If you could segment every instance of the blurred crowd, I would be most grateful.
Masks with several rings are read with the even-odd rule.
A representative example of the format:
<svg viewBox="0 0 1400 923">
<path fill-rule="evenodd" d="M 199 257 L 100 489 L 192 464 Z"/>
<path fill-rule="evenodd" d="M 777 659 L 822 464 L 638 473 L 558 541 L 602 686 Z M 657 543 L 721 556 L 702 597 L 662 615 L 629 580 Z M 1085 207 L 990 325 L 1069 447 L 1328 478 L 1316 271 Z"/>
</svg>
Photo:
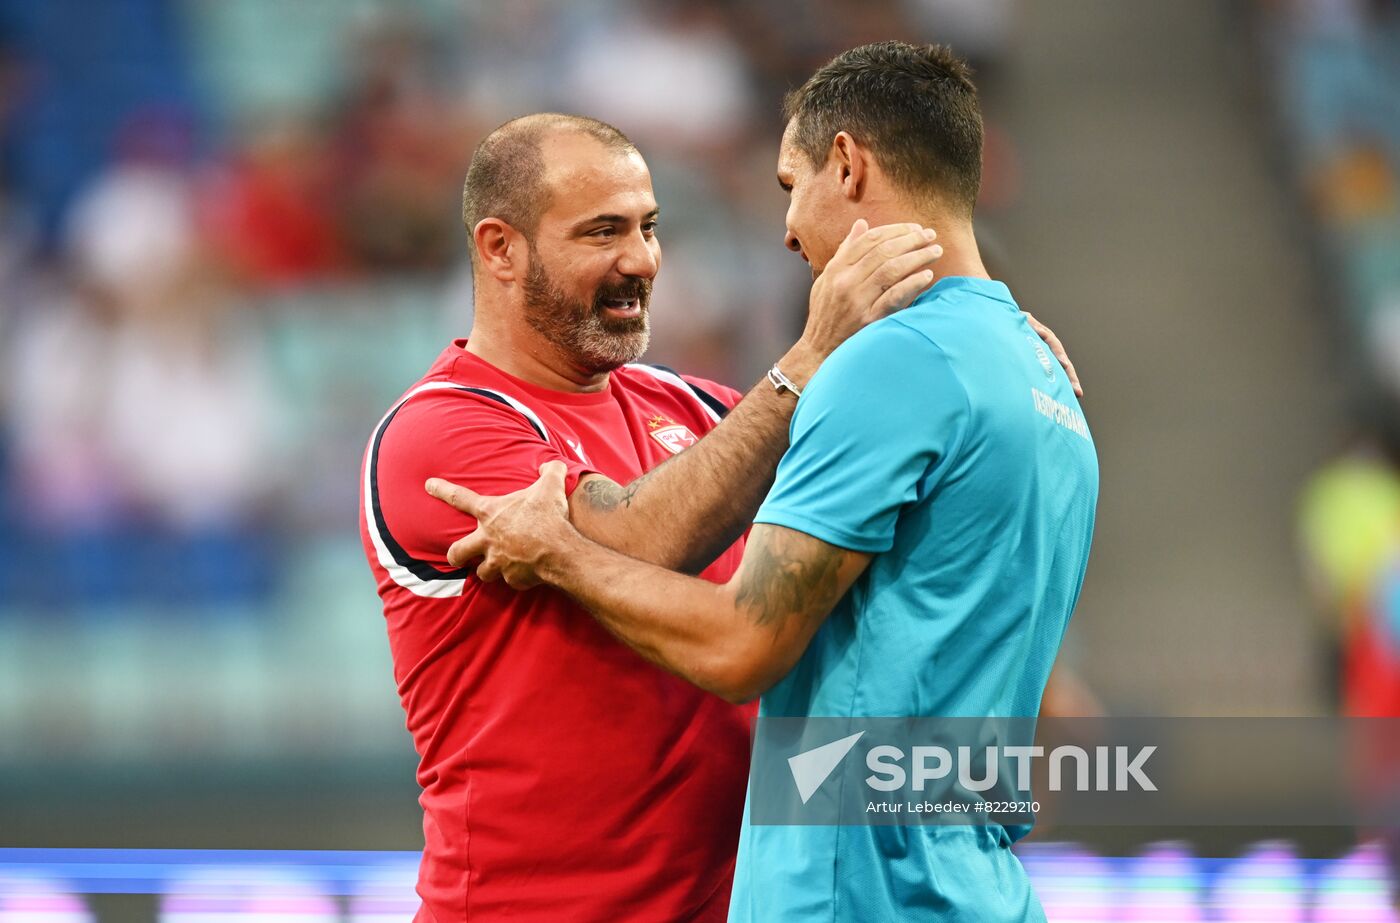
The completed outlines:
<svg viewBox="0 0 1400 923">
<path fill-rule="evenodd" d="M 1324 619 L 1319 632 L 1333 652 L 1338 705 L 1350 715 L 1400 716 L 1400 3 L 1393 0 L 1281 0 L 1258 5 L 1289 169 L 1308 217 L 1323 288 L 1321 302 L 1332 306 L 1328 326 L 1335 338 L 1336 363 L 1352 403 L 1348 445 L 1305 487 L 1300 506 L 1300 539 L 1307 570 Z"/>
<path fill-rule="evenodd" d="M 808 279 L 803 265 L 780 247 L 784 199 L 772 178 L 782 96 L 833 54 L 868 39 L 944 40 L 974 62 L 988 117 L 982 225 L 1018 197 L 1017 154 L 996 121 L 996 86 L 1018 23 L 1012 0 L 646 0 L 121 0 L 0 0 L 0 612 L 85 613 L 131 604 L 265 606 L 311 540 L 332 535 L 354 556 L 357 469 L 364 438 L 379 413 L 471 319 L 470 279 L 458 196 L 472 146 L 492 128 L 515 115 L 552 108 L 611 120 L 636 140 L 651 166 L 661 206 L 665 262 L 655 291 L 652 359 L 744 387 L 799 329 Z M 1356 396 L 1355 441 L 1304 493 L 1302 543 L 1338 657 L 1341 700 L 1354 713 L 1400 710 L 1400 167 L 1400 3 L 1395 0 L 1261 0 L 1252 7 L 1283 144 L 1335 313 L 1340 362 Z"/>
<path fill-rule="evenodd" d="M 37 757 L 118 753 L 198 752 L 407 751 L 388 671 L 377 607 L 355 533 L 360 452 L 378 416 L 471 321 L 471 286 L 459 192 L 473 145 L 507 118 L 542 109 L 588 114 L 615 123 L 638 143 L 655 177 L 665 258 L 653 299 L 652 360 L 746 387 L 800 330 L 810 275 L 781 245 L 785 199 L 773 178 L 782 95 L 841 49 L 883 38 L 947 42 L 973 62 L 988 118 L 979 233 L 1019 197 L 1017 152 L 997 120 L 997 91 L 1019 20 L 1010 0 L 0 0 L 0 725 Z M 1355 439 L 1303 492 L 1301 544 L 1325 619 L 1318 630 L 1336 652 L 1338 703 L 1351 714 L 1400 714 L 1400 0 L 1260 0 L 1251 6 L 1284 150 L 1335 312 L 1339 360 L 1356 394 Z M 1075 715 L 1099 706 L 1064 673 L 1046 707 Z M 203 612 L 253 614 L 253 618 L 182 619 Z"/>
<path fill-rule="evenodd" d="M 783 200 L 772 178 L 782 95 L 840 49 L 886 37 L 950 41 L 991 81 L 1011 27 L 1010 0 L 905 0 L 788 2 L 388 0 L 126 0 L 118 2 L 0 0 L 0 605 L 81 611 L 131 601 L 255 602 L 274 592 L 302 536 L 330 532 L 353 538 L 358 455 L 376 415 L 470 320 L 470 282 L 459 189 L 473 145 L 494 126 L 521 113 L 551 109 L 600 116 L 627 131 L 649 160 L 661 205 L 665 263 L 655 291 L 652 359 L 743 386 L 800 327 L 808 274 L 781 246 Z M 987 201 L 993 209 L 1014 191 L 1014 160 L 992 125 Z"/>
<path fill-rule="evenodd" d="M 1265 19 L 1273 82 L 1291 167 L 1311 229 L 1338 359 L 1352 404 L 1348 441 L 1306 484 L 1298 507 L 1301 554 L 1321 615 L 1318 635 L 1331 655 L 1336 705 L 1343 714 L 1365 717 L 1400 717 L 1400 3 L 1353 0 L 1296 2 L 1273 5 Z M 1386 834 L 1392 869 L 1400 862 L 1400 837 L 1393 829 Z"/>
</svg>

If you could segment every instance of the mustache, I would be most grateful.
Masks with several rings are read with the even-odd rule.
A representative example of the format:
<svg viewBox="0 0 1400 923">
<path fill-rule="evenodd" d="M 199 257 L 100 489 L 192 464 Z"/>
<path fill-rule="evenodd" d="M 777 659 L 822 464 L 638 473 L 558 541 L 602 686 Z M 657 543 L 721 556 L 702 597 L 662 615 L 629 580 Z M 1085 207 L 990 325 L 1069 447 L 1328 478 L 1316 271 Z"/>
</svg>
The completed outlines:
<svg viewBox="0 0 1400 923">
<path fill-rule="evenodd" d="M 595 295 L 595 306 L 600 306 L 604 301 L 613 300 L 636 300 L 644 309 L 648 304 L 652 289 L 652 280 L 640 277 L 633 277 L 617 283 L 605 284 L 599 287 Z"/>
</svg>

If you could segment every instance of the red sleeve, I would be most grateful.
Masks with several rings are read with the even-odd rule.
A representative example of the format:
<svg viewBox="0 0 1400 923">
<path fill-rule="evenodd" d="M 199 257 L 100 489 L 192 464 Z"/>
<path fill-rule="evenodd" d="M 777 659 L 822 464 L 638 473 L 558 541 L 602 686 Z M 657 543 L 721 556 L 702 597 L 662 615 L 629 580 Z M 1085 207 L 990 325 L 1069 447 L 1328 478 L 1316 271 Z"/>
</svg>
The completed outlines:
<svg viewBox="0 0 1400 923">
<path fill-rule="evenodd" d="M 693 387 L 719 400 L 726 408 L 731 409 L 742 399 L 743 393 L 729 387 L 707 379 L 689 375 L 682 374 L 679 376 Z"/>
<path fill-rule="evenodd" d="M 475 519 L 428 495 L 423 485 L 429 477 L 439 477 L 486 495 L 501 495 L 526 487 L 538 479 L 540 464 L 557 459 L 567 464 L 566 491 L 572 492 L 581 475 L 595 469 L 567 456 L 542 436 L 525 417 L 510 407 L 477 395 L 453 390 L 443 390 L 410 398 L 379 428 L 371 455 L 371 499 L 377 498 L 384 524 L 395 541 L 411 556 L 446 569 L 446 549 L 477 525 Z"/>
</svg>

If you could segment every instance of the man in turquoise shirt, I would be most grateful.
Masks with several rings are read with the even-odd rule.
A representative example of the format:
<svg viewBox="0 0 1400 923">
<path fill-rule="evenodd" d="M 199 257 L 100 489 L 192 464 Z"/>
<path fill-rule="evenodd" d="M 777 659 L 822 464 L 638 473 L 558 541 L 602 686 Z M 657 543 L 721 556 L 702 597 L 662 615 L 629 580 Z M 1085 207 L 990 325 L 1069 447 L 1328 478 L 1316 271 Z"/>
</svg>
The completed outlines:
<svg viewBox="0 0 1400 923">
<path fill-rule="evenodd" d="M 787 243 L 819 272 L 846 258 L 842 232 L 857 218 L 875 225 L 910 220 L 938 228 L 944 251 L 938 279 L 906 310 L 871 324 L 834 352 L 801 393 L 791 426 L 791 441 L 733 579 L 722 586 L 656 568 L 591 543 L 568 524 L 561 465 L 546 465 L 536 486 L 502 499 L 455 493 L 481 526 L 448 556 L 454 566 L 484 555 L 478 574 L 522 588 L 546 581 L 577 597 L 610 630 L 641 654 L 724 698 L 742 702 L 762 693 L 761 717 L 1035 716 L 1087 564 L 1098 486 L 1095 450 L 1071 383 L 1027 324 L 1006 286 L 987 277 L 973 236 L 972 213 L 980 180 L 981 120 L 968 70 L 945 49 L 886 42 L 854 49 L 831 61 L 789 97 L 777 179 L 790 196 Z M 1006 847 L 1025 829 L 997 825 L 783 826 L 745 824 L 740 844 L 730 921 L 1036 921 L 1045 919 L 1020 864 Z M 769 375 L 779 389 L 795 390 L 776 366 Z"/>
<path fill-rule="evenodd" d="M 761 695 L 761 717 L 963 716 L 1034 717 L 1079 590 L 1092 531 L 1097 483 L 1095 452 L 1069 382 L 1045 352 L 1003 283 L 965 276 L 944 278 L 904 311 L 870 325 L 837 350 L 804 389 L 791 424 L 791 446 L 755 522 L 796 530 L 828 544 L 872 555 L 866 569 L 838 602 L 791 671 Z M 1043 919 L 1023 871 L 1006 846 L 1028 829 L 985 825 L 829 827 L 745 825 L 741 840 L 729 920 L 839 920 L 1018 921 Z"/>
</svg>

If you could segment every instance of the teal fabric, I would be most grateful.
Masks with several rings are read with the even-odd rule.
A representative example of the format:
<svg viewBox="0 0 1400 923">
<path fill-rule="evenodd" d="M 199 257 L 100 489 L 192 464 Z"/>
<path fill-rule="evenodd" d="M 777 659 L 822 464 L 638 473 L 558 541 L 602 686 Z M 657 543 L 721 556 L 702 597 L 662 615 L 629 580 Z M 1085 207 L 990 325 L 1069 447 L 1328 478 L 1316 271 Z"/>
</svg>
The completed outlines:
<svg viewBox="0 0 1400 923">
<path fill-rule="evenodd" d="M 1001 282 L 963 277 L 944 278 L 906 310 L 866 327 L 827 359 L 800 398 L 791 426 L 791 445 L 756 521 L 796 529 L 838 546 L 875 555 L 866 571 L 835 608 L 793 670 L 762 697 L 760 715 L 846 717 L 953 716 L 1034 717 L 1084 576 L 1099 486 L 1095 447 L 1070 383 Z M 730 921 L 1021 921 L 1044 919 L 1020 865 L 1007 847 L 1025 828 L 757 826 L 745 823 L 738 858 Z"/>
</svg>

